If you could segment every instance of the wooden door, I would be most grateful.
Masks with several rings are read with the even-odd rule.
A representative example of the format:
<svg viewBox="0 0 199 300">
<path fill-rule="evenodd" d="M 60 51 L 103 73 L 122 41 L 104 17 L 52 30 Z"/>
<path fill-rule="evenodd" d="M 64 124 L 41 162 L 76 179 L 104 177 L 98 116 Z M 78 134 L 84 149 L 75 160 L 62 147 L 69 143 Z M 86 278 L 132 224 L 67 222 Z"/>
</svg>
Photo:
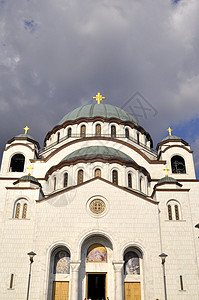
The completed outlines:
<svg viewBox="0 0 199 300">
<path fill-rule="evenodd" d="M 52 300 L 69 300 L 69 282 L 63 281 L 54 281 L 53 284 L 53 295 Z"/>
<path fill-rule="evenodd" d="M 140 283 L 138 282 L 126 282 L 125 285 L 125 300 L 141 300 L 141 292 Z"/>
</svg>

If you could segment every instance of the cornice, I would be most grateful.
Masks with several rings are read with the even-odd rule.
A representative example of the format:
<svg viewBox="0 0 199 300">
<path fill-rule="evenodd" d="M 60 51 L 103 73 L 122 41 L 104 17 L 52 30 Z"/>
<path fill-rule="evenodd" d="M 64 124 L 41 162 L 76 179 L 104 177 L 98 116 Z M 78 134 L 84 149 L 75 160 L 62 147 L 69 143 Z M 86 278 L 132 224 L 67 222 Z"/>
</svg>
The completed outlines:
<svg viewBox="0 0 199 300">
<path fill-rule="evenodd" d="M 17 143 L 10 145 L 2 151 L 6 152 L 4 151 L 6 151 L 10 148 L 16 146 L 23 146 L 27 147 L 33 152 L 34 152 L 36 151 L 29 146 L 29 145 L 21 143 Z"/>
<path fill-rule="evenodd" d="M 80 163 L 92 163 L 97 161 L 100 162 L 106 163 L 108 162 L 109 164 L 114 163 L 121 164 L 119 165 L 124 165 L 128 167 L 132 167 L 142 172 L 146 177 L 147 175 L 149 182 L 151 178 L 149 173 L 146 169 L 139 165 L 135 162 L 131 161 L 126 161 L 122 159 L 116 158 L 105 158 L 94 156 L 96 157 L 91 158 L 85 157 L 80 157 L 73 159 L 72 159 L 69 161 L 62 161 L 58 164 L 50 168 L 47 172 L 45 176 L 45 180 L 49 179 L 48 178 L 54 171 L 62 169 L 64 166 L 68 166 Z"/>
<path fill-rule="evenodd" d="M 190 153 L 192 153 L 194 152 L 185 147 L 181 145 L 175 145 L 169 146 L 168 144 L 168 147 L 161 151 L 160 152 L 160 153 L 164 153 L 165 152 L 171 148 L 182 148 Z"/>
<path fill-rule="evenodd" d="M 151 203 L 157 205 L 160 203 L 151 199 L 150 199 L 146 196 L 141 195 L 132 190 L 130 190 L 124 187 L 117 185 L 116 185 L 109 181 L 103 178 L 97 177 L 96 177 L 82 183 L 81 184 L 66 188 L 60 191 L 58 191 L 49 196 L 48 196 L 45 198 L 40 200 L 36 200 L 36 202 L 40 203 L 41 202 L 46 201 L 56 196 L 74 189 L 85 185 L 96 180 L 100 180 L 108 184 L 126 192 L 136 196 L 140 198 L 145 200 L 146 201 Z"/>
<path fill-rule="evenodd" d="M 53 156 L 60 151 L 69 146 L 78 143 L 91 140 L 100 141 L 100 140 L 117 142 L 119 144 L 126 146 L 131 149 L 135 151 L 140 155 L 150 164 L 161 164 L 163 165 L 167 162 L 165 161 L 159 161 L 155 160 L 155 161 L 149 159 L 144 153 L 134 146 L 128 143 L 123 141 L 116 138 L 100 137 L 95 136 L 93 137 L 83 137 L 79 139 L 71 141 L 63 145 L 56 149 L 47 156 L 46 158 L 42 159 L 42 161 L 47 161 Z"/>
</svg>

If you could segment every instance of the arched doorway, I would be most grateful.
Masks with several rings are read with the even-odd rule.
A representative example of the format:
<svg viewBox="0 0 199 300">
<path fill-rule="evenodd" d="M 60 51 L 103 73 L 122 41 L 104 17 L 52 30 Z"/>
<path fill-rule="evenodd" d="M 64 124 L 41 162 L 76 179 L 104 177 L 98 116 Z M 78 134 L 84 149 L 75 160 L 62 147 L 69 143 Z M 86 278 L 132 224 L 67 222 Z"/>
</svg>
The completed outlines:
<svg viewBox="0 0 199 300">
<path fill-rule="evenodd" d="M 143 274 L 142 261 L 143 257 L 142 252 L 138 249 L 134 247 L 129 247 L 124 253 L 124 288 L 125 300 L 141 300 L 142 289 L 143 281 Z"/>
<path fill-rule="evenodd" d="M 80 279 L 81 287 L 81 293 L 82 299 L 90 299 L 94 300 L 101 299 L 107 299 L 107 297 L 111 298 L 111 288 L 114 284 L 114 280 L 113 259 L 113 250 L 111 241 L 107 238 L 103 236 L 97 235 L 93 235 L 85 240 L 82 246 L 81 253 Z"/>
<path fill-rule="evenodd" d="M 53 300 L 69 300 L 70 275 L 70 254 L 69 250 L 65 247 L 63 246 L 59 246 L 52 251 L 50 259 L 49 281 L 49 288 L 48 299 Z"/>
</svg>

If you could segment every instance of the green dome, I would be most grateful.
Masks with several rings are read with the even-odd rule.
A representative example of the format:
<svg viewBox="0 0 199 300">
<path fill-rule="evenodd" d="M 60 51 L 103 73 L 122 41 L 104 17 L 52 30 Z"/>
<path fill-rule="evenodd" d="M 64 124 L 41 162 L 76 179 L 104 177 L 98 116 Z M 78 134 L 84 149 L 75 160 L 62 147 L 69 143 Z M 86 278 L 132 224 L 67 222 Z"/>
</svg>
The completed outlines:
<svg viewBox="0 0 199 300">
<path fill-rule="evenodd" d="M 76 120 L 80 118 L 89 118 L 98 117 L 111 118 L 115 118 L 119 119 L 123 121 L 129 121 L 133 123 L 138 126 L 139 126 L 139 124 L 135 118 L 122 109 L 118 107 L 108 104 L 101 104 L 94 103 L 92 104 L 87 104 L 83 106 L 79 107 L 65 115 L 57 125 L 61 125 L 67 121 Z"/>
<path fill-rule="evenodd" d="M 157 184 L 168 183 L 177 183 L 178 181 L 172 177 L 164 177 L 160 179 Z"/>
<path fill-rule="evenodd" d="M 35 140 L 31 135 L 27 134 L 20 134 L 14 137 L 17 138 L 28 138 L 34 140 Z"/>
<path fill-rule="evenodd" d="M 134 162 L 132 158 L 119 150 L 110 147 L 102 146 L 90 146 L 88 147 L 82 148 L 75 151 L 66 156 L 62 161 L 66 161 L 78 158 L 79 157 L 92 158 L 97 157 L 108 158 L 106 159 L 118 158 L 123 160 L 128 161 Z"/>
<path fill-rule="evenodd" d="M 168 141 L 171 140 L 181 140 L 181 138 L 177 136 L 171 135 L 173 136 L 168 136 L 163 139 L 162 140 L 161 142 L 167 141 L 168 139 Z"/>
<path fill-rule="evenodd" d="M 39 183 L 37 179 L 33 176 L 29 175 L 31 176 L 28 175 L 24 175 L 26 176 L 22 176 L 18 181 L 30 181 L 34 182 L 38 184 Z"/>
</svg>

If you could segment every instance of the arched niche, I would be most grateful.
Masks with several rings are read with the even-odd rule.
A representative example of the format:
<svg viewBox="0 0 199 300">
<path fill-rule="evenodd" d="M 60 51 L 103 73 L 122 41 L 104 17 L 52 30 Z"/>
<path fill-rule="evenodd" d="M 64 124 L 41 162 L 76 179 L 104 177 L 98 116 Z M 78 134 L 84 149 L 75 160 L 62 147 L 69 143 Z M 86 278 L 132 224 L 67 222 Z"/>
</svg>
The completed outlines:
<svg viewBox="0 0 199 300">
<path fill-rule="evenodd" d="M 69 293 L 69 287 L 71 278 L 70 273 L 70 259 L 71 255 L 69 250 L 67 247 L 59 245 L 59 246 L 53 249 L 50 256 L 49 280 L 48 289 L 48 299 L 57 299 L 56 297 L 60 295 L 56 295 L 56 285 L 60 284 L 66 289 L 66 293 L 70 294 Z"/>
</svg>

